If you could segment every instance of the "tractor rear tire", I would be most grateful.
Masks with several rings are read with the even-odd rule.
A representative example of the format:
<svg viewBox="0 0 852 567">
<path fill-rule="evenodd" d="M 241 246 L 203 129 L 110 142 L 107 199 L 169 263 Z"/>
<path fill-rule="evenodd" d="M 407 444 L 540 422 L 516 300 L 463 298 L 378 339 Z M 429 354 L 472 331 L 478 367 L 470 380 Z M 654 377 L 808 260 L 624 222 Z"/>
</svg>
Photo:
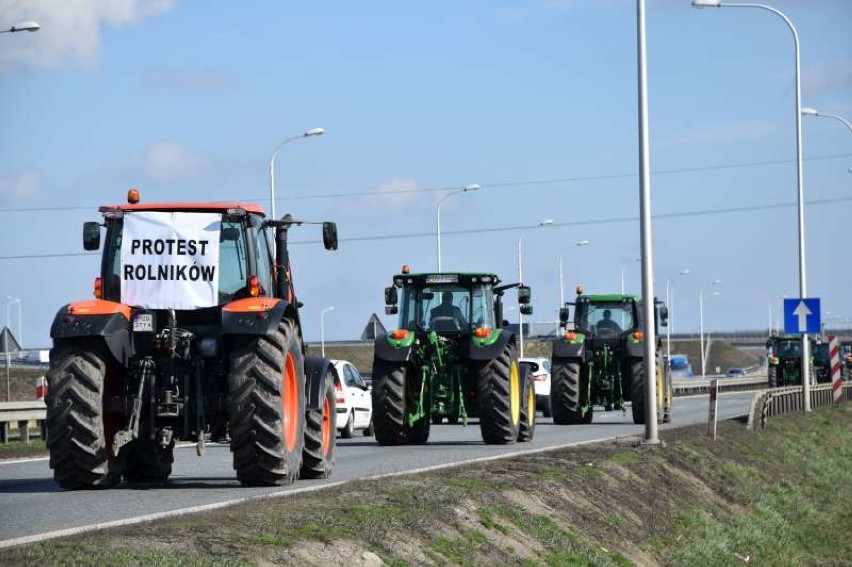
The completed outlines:
<svg viewBox="0 0 852 567">
<path fill-rule="evenodd" d="M 645 424 L 645 409 L 646 405 L 645 386 L 646 376 L 644 359 L 635 359 L 631 364 L 631 389 L 632 415 L 634 424 Z"/>
<path fill-rule="evenodd" d="M 778 386 L 778 374 L 777 367 L 771 366 L 767 369 L 768 380 L 768 388 L 774 388 Z"/>
<path fill-rule="evenodd" d="M 376 440 L 380 445 L 403 445 L 408 443 L 408 438 L 406 434 L 406 392 L 407 379 L 411 372 L 410 365 L 406 362 L 392 362 L 380 360 L 376 360 L 374 364 L 372 381 L 373 423 Z"/>
<path fill-rule="evenodd" d="M 174 459 L 174 440 L 166 448 L 162 448 L 157 441 L 146 438 L 139 438 L 129 444 L 123 472 L 124 479 L 129 483 L 144 483 L 159 484 L 166 483 L 172 471 L 172 466 Z"/>
<path fill-rule="evenodd" d="M 305 434 L 305 379 L 301 340 L 295 322 L 286 318 L 280 322 L 276 331 L 272 334 L 254 337 L 237 344 L 231 354 L 231 372 L 229 376 L 229 414 L 233 465 L 241 484 L 252 486 L 292 485 L 300 473 Z"/>
<path fill-rule="evenodd" d="M 534 436 L 536 421 L 536 408 L 535 391 L 531 379 L 527 377 L 522 391 L 518 442 L 527 442 L 532 440 Z"/>
<path fill-rule="evenodd" d="M 424 444 L 428 441 L 430 430 L 431 421 L 427 415 L 423 417 L 414 424 L 408 427 L 406 431 L 407 439 L 410 444 Z"/>
<path fill-rule="evenodd" d="M 561 425 L 579 424 L 584 422 L 584 418 L 581 414 L 580 400 L 581 396 L 581 371 L 582 367 L 579 362 L 573 362 L 568 359 L 554 359 L 552 368 L 551 383 L 550 403 L 554 424 Z M 592 408 L 590 405 L 586 420 L 590 421 Z"/>
<path fill-rule="evenodd" d="M 305 415 L 305 428 L 303 456 L 300 477 L 309 479 L 328 478 L 331 474 L 336 456 L 336 429 L 335 425 L 336 411 L 336 393 L 333 374 L 330 370 L 325 379 L 325 390 L 322 400 L 321 408 L 306 410 Z"/>
<path fill-rule="evenodd" d="M 485 363 L 477 372 L 477 391 L 480 427 L 483 440 L 488 444 L 504 444 L 513 443 L 518 439 L 520 422 L 521 406 L 520 376 L 516 346 L 513 342 L 507 344 L 501 355 Z"/>
<path fill-rule="evenodd" d="M 54 472 L 54 478 L 61 488 L 70 490 L 114 487 L 121 480 L 121 461 L 112 454 L 111 444 L 115 433 L 124 425 L 120 417 L 106 413 L 108 355 L 102 344 L 91 341 L 85 341 L 63 347 L 52 353 L 50 367 L 47 373 L 48 389 L 46 398 L 48 435 L 46 444 L 50 455 L 50 466 Z"/>
</svg>

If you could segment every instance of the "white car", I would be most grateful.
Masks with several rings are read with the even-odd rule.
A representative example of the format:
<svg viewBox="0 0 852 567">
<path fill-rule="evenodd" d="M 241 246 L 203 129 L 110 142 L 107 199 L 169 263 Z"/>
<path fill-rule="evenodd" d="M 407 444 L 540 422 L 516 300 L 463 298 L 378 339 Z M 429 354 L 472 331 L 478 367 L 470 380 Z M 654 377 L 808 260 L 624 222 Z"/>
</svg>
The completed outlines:
<svg viewBox="0 0 852 567">
<path fill-rule="evenodd" d="M 372 397 L 368 387 L 356 368 L 350 362 L 343 360 L 332 360 L 336 371 L 335 381 L 337 414 L 336 419 L 336 428 L 343 438 L 351 438 L 356 430 L 362 430 L 365 436 L 373 436 L 372 413 Z"/>
<path fill-rule="evenodd" d="M 523 367 L 528 367 L 529 374 L 532 378 L 535 392 L 536 404 L 536 409 L 542 412 L 543 417 L 551 417 L 550 395 L 551 383 L 551 361 L 547 358 L 521 358 L 518 363 Z"/>
</svg>

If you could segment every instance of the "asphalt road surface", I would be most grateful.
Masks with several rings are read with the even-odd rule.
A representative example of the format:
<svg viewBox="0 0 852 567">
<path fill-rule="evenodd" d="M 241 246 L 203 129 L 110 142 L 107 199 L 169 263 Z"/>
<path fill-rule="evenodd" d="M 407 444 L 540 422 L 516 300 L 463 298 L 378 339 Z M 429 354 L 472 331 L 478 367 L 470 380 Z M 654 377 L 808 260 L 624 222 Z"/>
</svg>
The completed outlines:
<svg viewBox="0 0 852 567">
<path fill-rule="evenodd" d="M 539 416 L 533 442 L 508 445 L 486 445 L 482 442 L 478 424 L 432 426 L 429 443 L 419 446 L 382 447 L 376 444 L 374 438 L 361 436 L 359 431 L 353 439 L 339 439 L 336 464 L 331 478 L 323 480 L 302 480 L 289 487 L 243 488 L 236 480 L 230 451 L 226 444 L 208 444 L 205 456 L 198 458 L 194 446 L 176 447 L 173 473 L 167 486 L 151 487 L 123 484 L 111 490 L 77 491 L 61 491 L 54 482 L 46 459 L 0 463 L 0 547 L 74 533 L 96 525 L 117 525 L 179 513 L 187 508 L 218 507 L 241 500 L 320 487 L 345 481 L 416 470 L 479 459 L 559 447 L 577 443 L 642 435 L 645 427 L 633 424 L 630 413 L 595 411 L 593 425 L 555 426 L 550 419 Z M 674 423 L 660 428 L 707 422 L 709 398 L 705 395 L 675 399 Z M 726 419 L 748 414 L 753 394 L 748 392 L 721 394 L 719 401 L 719 418 Z"/>
</svg>

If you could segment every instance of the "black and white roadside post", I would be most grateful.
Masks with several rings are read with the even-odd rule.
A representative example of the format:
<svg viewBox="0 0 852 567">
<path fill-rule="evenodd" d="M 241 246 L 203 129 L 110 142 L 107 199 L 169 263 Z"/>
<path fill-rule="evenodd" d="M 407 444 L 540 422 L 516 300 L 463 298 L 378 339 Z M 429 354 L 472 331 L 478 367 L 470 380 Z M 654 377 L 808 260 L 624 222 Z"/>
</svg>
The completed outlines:
<svg viewBox="0 0 852 567">
<path fill-rule="evenodd" d="M 643 312 L 642 317 L 643 321 L 646 395 L 645 437 L 644 443 L 650 445 L 660 444 L 657 420 L 656 347 L 655 306 L 653 286 L 652 232 L 651 225 L 650 168 L 648 125 L 646 40 L 645 19 L 645 0 L 637 0 L 637 31 L 638 83 L 640 178 L 640 222 Z"/>
</svg>

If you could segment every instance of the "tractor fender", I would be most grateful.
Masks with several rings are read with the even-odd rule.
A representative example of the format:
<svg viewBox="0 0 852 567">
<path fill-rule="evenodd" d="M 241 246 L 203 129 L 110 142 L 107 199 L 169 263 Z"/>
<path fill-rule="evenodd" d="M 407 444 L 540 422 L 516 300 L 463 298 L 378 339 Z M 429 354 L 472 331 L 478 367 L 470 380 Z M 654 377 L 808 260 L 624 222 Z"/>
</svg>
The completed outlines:
<svg viewBox="0 0 852 567">
<path fill-rule="evenodd" d="M 393 362 L 403 362 L 408 360 L 411 356 L 413 341 L 406 345 L 397 346 L 390 343 L 391 342 L 387 334 L 377 337 L 375 341 L 374 354 L 375 359 Z"/>
<path fill-rule="evenodd" d="M 480 346 L 471 341 L 469 356 L 469 360 L 485 361 L 494 359 L 500 356 L 509 342 L 515 342 L 515 335 L 503 330 L 493 342 Z"/>
<path fill-rule="evenodd" d="M 625 345 L 628 356 L 632 358 L 644 358 L 644 341 L 632 341 L 628 340 Z"/>
<path fill-rule="evenodd" d="M 578 358 L 583 359 L 585 356 L 585 342 L 575 343 L 571 343 L 563 339 L 560 339 L 553 342 L 552 358 Z"/>
<path fill-rule="evenodd" d="M 125 365 L 132 355 L 132 349 L 130 337 L 130 308 L 122 304 L 98 299 L 67 304 L 57 312 L 51 327 L 50 335 L 55 344 L 70 339 L 80 339 L 94 337 L 103 337 L 111 356 Z"/>
<path fill-rule="evenodd" d="M 222 335 L 269 335 L 275 332 L 281 320 L 285 315 L 289 316 L 296 311 L 295 306 L 283 299 L 266 297 L 253 297 L 234 301 L 222 306 Z"/>
<path fill-rule="evenodd" d="M 336 370 L 330 359 L 322 357 L 307 356 L 305 359 L 305 376 L 306 410 L 321 410 L 326 389 L 326 381 L 329 371 L 336 375 Z"/>
</svg>

